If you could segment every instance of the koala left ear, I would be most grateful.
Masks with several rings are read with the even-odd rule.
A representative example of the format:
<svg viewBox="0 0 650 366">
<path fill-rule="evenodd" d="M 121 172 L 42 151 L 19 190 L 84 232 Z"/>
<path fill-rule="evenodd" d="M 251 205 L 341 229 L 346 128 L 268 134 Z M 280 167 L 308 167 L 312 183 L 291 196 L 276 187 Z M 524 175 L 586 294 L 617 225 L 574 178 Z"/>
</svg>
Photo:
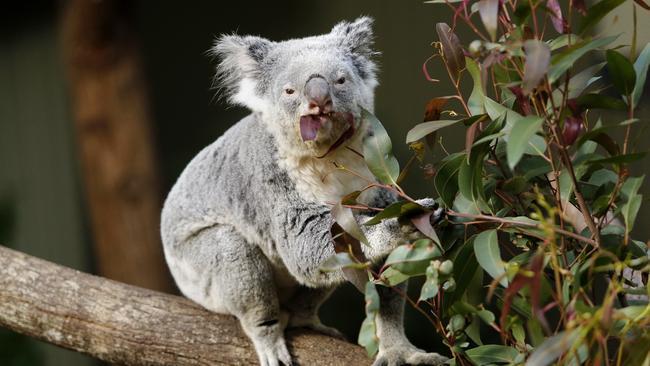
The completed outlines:
<svg viewBox="0 0 650 366">
<path fill-rule="evenodd" d="M 261 97 L 259 85 L 263 71 L 263 62 L 274 43 L 264 38 L 253 36 L 223 35 L 216 39 L 210 53 L 219 59 L 215 80 L 215 84 L 222 88 L 224 95 L 233 103 L 247 107 L 254 111 L 262 109 L 265 102 Z"/>
<path fill-rule="evenodd" d="M 331 32 L 331 34 L 337 38 L 341 46 L 346 48 L 351 52 L 357 55 L 369 58 L 376 54 L 371 48 L 374 42 L 374 39 L 372 27 L 373 19 L 366 16 L 358 17 L 354 22 L 341 22 L 334 26 Z"/>
</svg>

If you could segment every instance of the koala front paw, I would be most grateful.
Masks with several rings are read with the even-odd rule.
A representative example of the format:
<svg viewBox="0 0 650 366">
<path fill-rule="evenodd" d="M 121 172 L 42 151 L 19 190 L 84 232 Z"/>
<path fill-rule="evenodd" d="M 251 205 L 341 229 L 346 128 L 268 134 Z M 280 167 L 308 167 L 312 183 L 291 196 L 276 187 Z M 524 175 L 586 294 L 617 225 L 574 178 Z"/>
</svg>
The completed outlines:
<svg viewBox="0 0 650 366">
<path fill-rule="evenodd" d="M 433 211 L 430 220 L 432 225 L 434 225 L 441 221 L 446 215 L 446 212 L 444 208 L 440 207 L 438 203 L 434 200 L 430 198 L 426 198 L 422 199 L 416 200 L 416 203 L 427 209 Z"/>
<path fill-rule="evenodd" d="M 398 344 L 381 350 L 377 356 L 373 366 L 391 366 L 414 365 L 433 365 L 435 366 L 444 365 L 448 358 L 435 353 L 428 353 L 410 344 Z"/>
</svg>

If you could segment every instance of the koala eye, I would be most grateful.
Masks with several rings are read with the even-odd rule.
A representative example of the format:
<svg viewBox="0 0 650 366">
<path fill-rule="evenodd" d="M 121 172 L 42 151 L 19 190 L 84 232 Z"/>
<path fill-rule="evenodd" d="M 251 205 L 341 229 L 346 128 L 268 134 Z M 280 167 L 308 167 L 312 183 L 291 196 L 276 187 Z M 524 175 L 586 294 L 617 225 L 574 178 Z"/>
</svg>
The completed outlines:
<svg viewBox="0 0 650 366">
<path fill-rule="evenodd" d="M 341 77 L 335 81 L 337 82 L 335 83 L 340 84 L 344 84 L 346 80 L 346 78 L 345 77 Z"/>
<path fill-rule="evenodd" d="M 294 89 L 290 88 L 285 88 L 285 90 L 284 90 L 286 94 L 290 95 L 294 93 L 295 91 Z"/>
</svg>

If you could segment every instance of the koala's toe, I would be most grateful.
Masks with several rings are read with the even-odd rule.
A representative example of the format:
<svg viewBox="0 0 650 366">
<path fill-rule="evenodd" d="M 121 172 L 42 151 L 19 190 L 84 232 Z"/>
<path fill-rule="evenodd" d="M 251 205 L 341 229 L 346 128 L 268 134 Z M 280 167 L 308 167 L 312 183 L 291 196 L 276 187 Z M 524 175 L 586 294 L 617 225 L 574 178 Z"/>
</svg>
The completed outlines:
<svg viewBox="0 0 650 366">
<path fill-rule="evenodd" d="M 406 360 L 408 364 L 415 365 L 432 365 L 436 366 L 441 365 L 445 365 L 443 364 L 449 359 L 436 353 L 417 352 L 410 355 Z"/>
</svg>

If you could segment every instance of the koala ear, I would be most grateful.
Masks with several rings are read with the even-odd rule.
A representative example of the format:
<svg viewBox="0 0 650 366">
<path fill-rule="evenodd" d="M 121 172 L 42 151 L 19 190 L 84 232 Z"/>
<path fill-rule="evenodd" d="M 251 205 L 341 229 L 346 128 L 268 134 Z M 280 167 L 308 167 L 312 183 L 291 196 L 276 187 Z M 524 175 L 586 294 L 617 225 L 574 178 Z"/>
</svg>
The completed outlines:
<svg viewBox="0 0 650 366">
<path fill-rule="evenodd" d="M 359 56 L 363 56 L 369 58 L 376 54 L 371 48 L 374 42 L 374 38 L 372 28 L 373 19 L 366 16 L 357 18 L 354 22 L 341 22 L 334 26 L 331 33 L 338 40 L 340 45 L 349 51 Z"/>
<path fill-rule="evenodd" d="M 273 46 L 273 42 L 263 38 L 252 36 L 222 35 L 216 39 L 210 53 L 219 59 L 215 80 L 215 86 L 221 88 L 222 95 L 226 96 L 231 103 L 242 105 L 256 111 L 263 109 L 265 102 L 261 96 L 260 83 L 262 79 L 263 63 L 269 52 Z"/>
</svg>

